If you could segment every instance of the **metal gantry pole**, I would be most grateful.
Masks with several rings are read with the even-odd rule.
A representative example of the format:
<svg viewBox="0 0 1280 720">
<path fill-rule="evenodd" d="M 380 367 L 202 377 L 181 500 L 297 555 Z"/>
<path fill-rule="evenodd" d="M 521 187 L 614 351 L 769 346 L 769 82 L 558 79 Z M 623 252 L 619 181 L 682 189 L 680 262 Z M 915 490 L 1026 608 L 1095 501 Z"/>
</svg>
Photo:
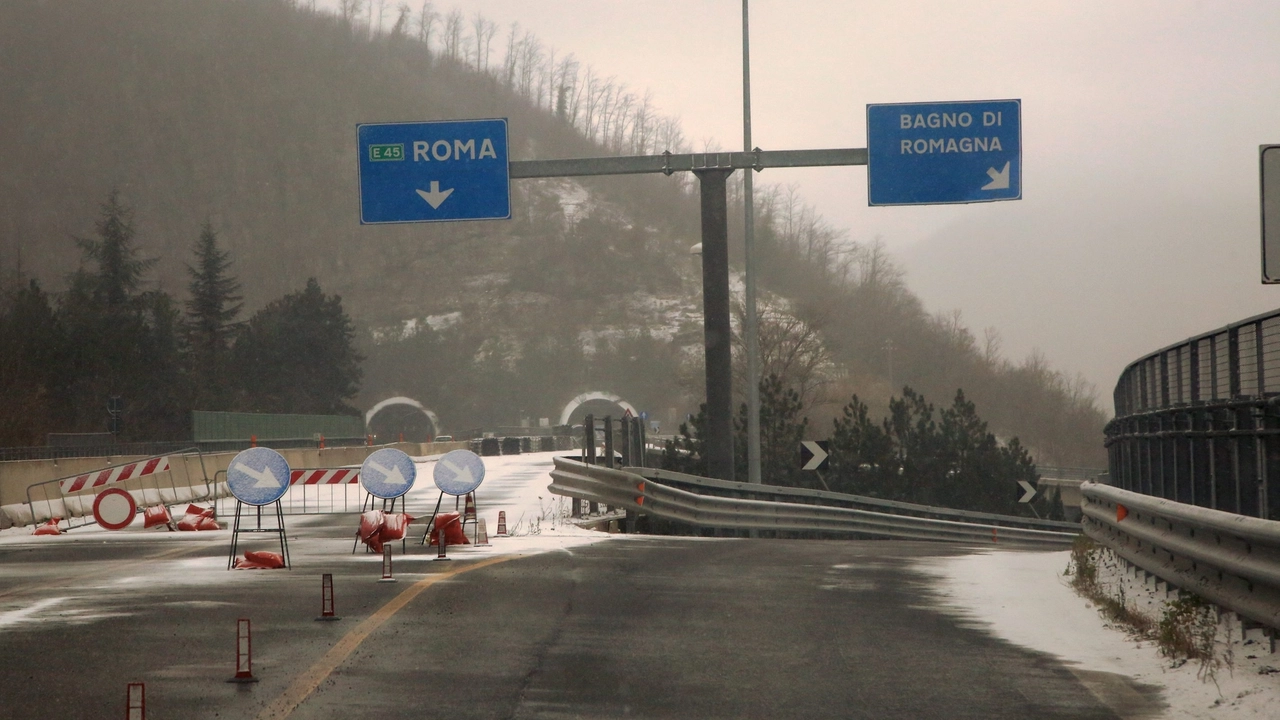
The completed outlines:
<svg viewBox="0 0 1280 720">
<path fill-rule="evenodd" d="M 726 180 L 734 169 L 716 166 L 693 170 L 700 182 L 706 395 L 706 430 L 705 444 L 708 476 L 718 479 L 734 481 L 731 378 L 731 329 L 730 318 Z"/>
<path fill-rule="evenodd" d="M 748 405 L 747 428 L 747 453 L 748 483 L 762 483 L 761 470 L 760 416 L 758 322 L 756 302 L 754 239 L 753 172 L 749 169 L 744 171 L 743 181 L 744 199 L 744 245 L 745 301 L 744 337 L 746 348 L 747 371 L 746 377 Z M 752 152 L 749 41 L 749 21 L 748 0 L 743 0 L 742 12 L 743 26 L 743 100 L 744 152 Z"/>
</svg>

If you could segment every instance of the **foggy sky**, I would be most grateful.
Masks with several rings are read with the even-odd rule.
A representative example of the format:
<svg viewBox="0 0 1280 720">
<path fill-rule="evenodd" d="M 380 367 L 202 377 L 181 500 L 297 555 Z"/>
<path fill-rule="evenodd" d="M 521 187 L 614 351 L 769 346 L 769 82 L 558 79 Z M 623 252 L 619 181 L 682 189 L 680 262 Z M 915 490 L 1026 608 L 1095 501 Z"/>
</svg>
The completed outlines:
<svg viewBox="0 0 1280 720">
<path fill-rule="evenodd" d="M 1159 347 L 1280 305 L 1280 289 L 1259 285 L 1258 145 L 1280 142 L 1280 2 L 1049 0 L 1003 2 L 795 0 L 752 0 L 751 30 L 754 144 L 766 149 L 864 147 L 867 103 L 1021 98 L 1023 111 L 1023 200 L 980 205 L 868 208 L 865 168 L 765 171 L 756 183 L 798 184 L 806 201 L 857 242 L 881 237 L 908 272 L 907 282 L 932 311 L 959 311 L 979 339 L 988 325 L 1000 329 L 1006 356 L 1017 361 L 1038 347 L 1056 368 L 1091 380 L 1109 411 L 1112 386 L 1124 365 Z M 437 10 L 479 11 L 501 25 L 494 51 L 504 43 L 510 22 L 637 90 L 651 89 L 661 113 L 679 117 L 695 150 L 709 140 L 724 149 L 742 148 L 740 0 L 436 0 Z"/>
</svg>

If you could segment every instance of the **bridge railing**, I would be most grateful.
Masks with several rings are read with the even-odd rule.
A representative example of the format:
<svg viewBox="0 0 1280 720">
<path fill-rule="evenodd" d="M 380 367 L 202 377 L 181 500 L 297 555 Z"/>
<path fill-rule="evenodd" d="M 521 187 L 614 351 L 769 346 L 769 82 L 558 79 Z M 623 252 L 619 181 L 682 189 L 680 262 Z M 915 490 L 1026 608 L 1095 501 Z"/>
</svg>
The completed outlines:
<svg viewBox="0 0 1280 720">
<path fill-rule="evenodd" d="M 1124 370 L 1114 390 L 1115 419 L 1105 427 L 1111 483 L 1118 488 L 1174 501 L 1259 518 L 1280 518 L 1280 386 L 1280 314 L 1280 310 L 1247 319 L 1163 348 L 1132 363 Z"/>
</svg>

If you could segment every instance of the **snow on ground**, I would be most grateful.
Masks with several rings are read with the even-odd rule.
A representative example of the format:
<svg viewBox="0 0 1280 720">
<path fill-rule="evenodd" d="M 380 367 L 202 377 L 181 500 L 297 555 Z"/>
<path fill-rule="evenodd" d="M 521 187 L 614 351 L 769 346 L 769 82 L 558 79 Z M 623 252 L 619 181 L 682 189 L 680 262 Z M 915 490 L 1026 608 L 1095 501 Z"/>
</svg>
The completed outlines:
<svg viewBox="0 0 1280 720">
<path fill-rule="evenodd" d="M 916 560 L 915 568 L 937 580 L 944 610 L 1009 642 L 1057 656 L 1078 670 L 1116 673 L 1160 688 L 1168 707 L 1160 717 L 1175 720 L 1209 718 L 1280 718 L 1280 674 L 1259 672 L 1280 665 L 1280 655 L 1265 655 L 1245 644 L 1233 647 L 1233 668 L 1220 667 L 1213 679 L 1199 679 L 1200 664 L 1193 661 L 1176 668 L 1170 659 L 1161 657 L 1155 644 L 1130 638 L 1123 630 L 1107 623 L 1087 600 L 1075 594 L 1064 575 L 1070 552 L 1011 552 L 989 551 L 976 554 Z"/>
<path fill-rule="evenodd" d="M 38 599 L 0 592 L 0 630 L 28 623 L 80 624 L 140 610 L 132 599 L 135 590 L 175 589 L 205 585 L 272 582 L 281 575 L 268 571 L 227 571 L 230 531 L 169 532 L 161 528 L 144 530 L 140 518 L 121 531 L 108 531 L 94 524 L 57 536 L 34 536 L 29 526 L 0 531 L 0 548 L 15 549 L 23 546 L 129 544 L 150 546 L 151 561 L 141 564 L 127 556 L 117 560 L 5 564 L 0 554 L 0 572 L 57 590 L 57 597 Z M 485 458 L 486 478 L 476 492 L 478 516 L 486 521 L 490 546 L 449 546 L 447 555 L 454 560 L 482 559 L 496 555 L 525 555 L 559 551 L 620 537 L 580 528 L 568 522 L 569 501 L 547 491 L 554 452 Z M 353 547 L 360 502 L 335 504 L 350 511 L 340 514 L 285 515 L 290 557 L 294 571 L 307 572 L 349 563 L 366 567 L 371 579 L 380 576 L 382 556 Z M 408 512 L 419 520 L 410 525 L 406 543 L 392 542 L 395 575 L 411 582 L 441 569 L 433 566 L 437 549 L 418 545 L 440 494 L 432 479 L 436 456 L 415 459 L 419 474 L 407 498 Z M 241 549 L 279 550 L 275 536 L 240 536 Z M 496 537 L 498 511 L 507 512 L 509 537 Z M 222 551 L 203 557 L 186 557 L 190 550 L 213 546 Z M 454 498 L 445 495 L 440 511 L 454 511 Z M 264 513 L 264 527 L 274 527 L 274 514 Z M 218 518 L 227 523 L 232 518 L 223 504 Z"/>
</svg>

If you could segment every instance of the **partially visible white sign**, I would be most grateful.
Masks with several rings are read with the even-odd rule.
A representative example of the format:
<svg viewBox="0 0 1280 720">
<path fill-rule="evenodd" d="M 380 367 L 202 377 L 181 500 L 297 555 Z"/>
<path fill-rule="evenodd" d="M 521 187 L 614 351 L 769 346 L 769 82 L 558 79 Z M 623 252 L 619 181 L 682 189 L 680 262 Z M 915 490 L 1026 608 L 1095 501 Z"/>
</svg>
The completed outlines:
<svg viewBox="0 0 1280 720">
<path fill-rule="evenodd" d="M 1262 145 L 1260 149 L 1262 257 L 1262 283 L 1267 284 L 1280 284 L 1280 145 Z"/>
</svg>

